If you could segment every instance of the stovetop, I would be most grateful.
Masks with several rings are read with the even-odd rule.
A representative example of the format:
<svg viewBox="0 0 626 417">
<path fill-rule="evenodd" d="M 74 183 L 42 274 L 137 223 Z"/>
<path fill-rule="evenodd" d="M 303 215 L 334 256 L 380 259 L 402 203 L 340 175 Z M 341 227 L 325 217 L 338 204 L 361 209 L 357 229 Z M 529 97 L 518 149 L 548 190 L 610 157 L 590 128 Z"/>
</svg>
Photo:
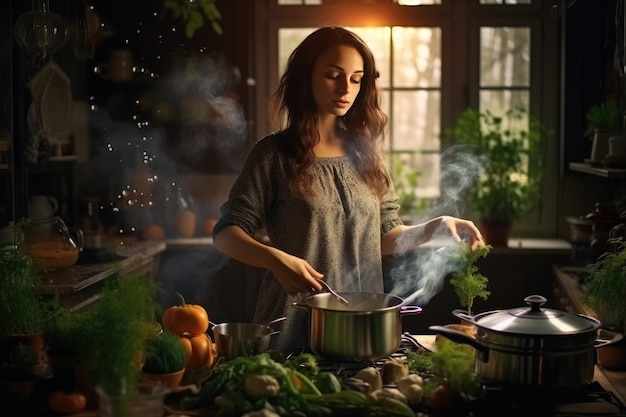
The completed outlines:
<svg viewBox="0 0 626 417">
<path fill-rule="evenodd" d="M 626 407 L 614 393 L 606 389 L 597 380 L 590 383 L 572 386 L 553 388 L 483 383 L 481 397 L 469 402 L 469 417 L 580 417 L 585 416 L 626 417 Z M 387 359 L 399 359 L 406 358 L 407 351 L 417 352 L 427 350 L 414 337 L 407 333 L 402 335 L 400 347 L 391 356 L 375 361 L 349 362 L 337 362 L 318 357 L 318 364 L 321 370 L 333 372 L 343 378 L 350 378 L 360 370 L 368 366 L 380 368 Z M 429 417 L 427 412 L 418 412 L 416 416 Z M 423 375 L 426 379 L 429 375 Z"/>
</svg>

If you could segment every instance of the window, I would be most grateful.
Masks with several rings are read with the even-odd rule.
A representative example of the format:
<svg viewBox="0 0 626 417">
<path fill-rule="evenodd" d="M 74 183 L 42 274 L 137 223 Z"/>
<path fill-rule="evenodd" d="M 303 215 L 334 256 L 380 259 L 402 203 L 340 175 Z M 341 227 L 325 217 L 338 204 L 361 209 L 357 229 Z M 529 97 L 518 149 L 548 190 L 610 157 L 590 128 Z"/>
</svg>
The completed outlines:
<svg viewBox="0 0 626 417">
<path fill-rule="evenodd" d="M 452 125 L 459 112 L 470 106 L 499 113 L 510 107 L 521 106 L 540 119 L 557 114 L 546 109 L 557 108 L 556 76 L 552 68 L 558 68 L 558 56 L 555 49 L 549 50 L 559 30 L 546 31 L 545 16 L 550 16 L 550 6 L 538 0 L 438 0 L 421 1 L 385 0 L 270 0 L 266 6 L 258 6 L 257 23 L 267 29 L 268 37 L 257 41 L 258 48 L 267 48 L 269 64 L 258 73 L 266 75 L 267 82 L 256 104 L 264 106 L 267 95 L 273 91 L 289 54 L 302 39 L 317 27 L 331 23 L 343 25 L 361 35 L 374 52 L 381 75 L 379 82 L 383 92 L 383 106 L 390 117 L 389 136 L 386 145 L 392 174 L 409 180 L 404 186 L 411 189 L 402 195 L 409 200 L 417 196 L 417 209 L 442 194 L 440 154 L 448 144 L 440 143 L 441 128 Z M 549 235 L 556 230 L 550 210 L 556 212 L 556 203 L 544 198 L 543 205 L 515 229 L 529 235 Z M 558 162 L 554 160 L 544 178 L 546 195 L 554 195 Z M 548 156 L 558 153 L 556 141 L 545 151 Z M 265 134 L 262 122 L 259 126 L 258 136 Z M 553 41 L 545 41 L 546 36 L 553 36 Z"/>
</svg>

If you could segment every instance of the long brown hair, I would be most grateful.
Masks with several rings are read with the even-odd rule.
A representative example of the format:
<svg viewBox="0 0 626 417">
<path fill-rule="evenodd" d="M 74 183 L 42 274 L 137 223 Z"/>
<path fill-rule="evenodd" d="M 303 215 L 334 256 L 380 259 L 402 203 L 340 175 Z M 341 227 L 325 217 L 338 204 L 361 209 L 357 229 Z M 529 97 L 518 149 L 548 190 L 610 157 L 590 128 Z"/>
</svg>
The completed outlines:
<svg viewBox="0 0 626 417">
<path fill-rule="evenodd" d="M 345 131 L 344 139 L 347 152 L 366 183 L 379 197 L 389 188 L 389 182 L 380 152 L 380 147 L 384 138 L 388 119 L 380 106 L 380 97 L 376 84 L 378 74 L 372 52 L 360 37 L 347 29 L 337 26 L 328 26 L 319 29 L 307 36 L 291 54 L 279 85 L 273 97 L 279 119 L 285 122 L 281 144 L 288 156 L 288 167 L 290 171 L 290 184 L 298 192 L 310 195 L 315 193 L 311 188 L 312 181 L 308 169 L 315 160 L 313 148 L 320 140 L 316 127 L 318 113 L 312 90 L 312 74 L 317 58 L 333 46 L 342 45 L 353 47 L 358 51 L 364 62 L 364 75 L 361 80 L 361 88 L 350 110 L 341 118 L 340 122 Z"/>
</svg>

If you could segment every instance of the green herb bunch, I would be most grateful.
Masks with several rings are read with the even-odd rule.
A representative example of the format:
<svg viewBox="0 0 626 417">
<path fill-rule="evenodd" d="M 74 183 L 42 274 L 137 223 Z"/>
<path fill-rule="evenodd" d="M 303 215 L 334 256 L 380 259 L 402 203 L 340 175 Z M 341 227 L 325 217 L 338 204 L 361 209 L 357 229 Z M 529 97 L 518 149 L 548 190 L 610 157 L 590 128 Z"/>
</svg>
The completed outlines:
<svg viewBox="0 0 626 417">
<path fill-rule="evenodd" d="M 476 297 L 480 297 L 485 301 L 491 292 L 486 289 L 488 280 L 485 276 L 478 272 L 478 268 L 475 264 L 479 258 L 485 258 L 492 249 L 491 245 L 484 245 L 472 250 L 468 244 L 459 244 L 455 253 L 459 264 L 461 268 L 453 272 L 450 281 L 454 288 L 455 292 L 459 299 L 461 306 L 466 307 L 468 315 L 472 315 L 472 308 Z"/>
<path fill-rule="evenodd" d="M 622 115 L 619 104 L 614 100 L 609 100 L 592 106 L 586 114 L 587 126 L 585 132 L 585 136 L 592 136 L 596 129 L 618 130 L 622 130 Z"/>
<path fill-rule="evenodd" d="M 581 299 L 582 302 L 595 309 L 610 312 L 620 321 L 626 334 L 626 251 L 621 245 L 616 252 L 607 252 L 600 256 L 597 261 L 589 266 L 590 270 L 590 274 L 586 282 L 586 288 Z"/>
<path fill-rule="evenodd" d="M 145 355 L 145 359 L 142 370 L 147 373 L 160 374 L 170 373 L 182 370 L 185 366 L 186 360 L 186 353 L 177 335 L 164 329 L 163 332 L 149 339 L 146 348 Z"/>
<path fill-rule="evenodd" d="M 87 373 L 108 395 L 130 398 L 134 392 L 139 376 L 139 360 L 145 353 L 145 342 L 152 330 L 146 323 L 153 321 L 154 312 L 157 305 L 155 299 L 156 289 L 154 285 L 136 277 L 124 277 L 123 279 L 111 280 L 104 289 L 99 300 L 86 316 L 87 324 L 79 358 Z"/>
<path fill-rule="evenodd" d="M 475 373 L 475 352 L 473 348 L 467 345 L 455 343 L 446 339 L 442 339 L 437 345 L 437 350 L 427 353 L 431 363 L 430 370 L 434 375 L 425 381 L 425 395 L 429 395 L 437 386 L 443 385 L 457 392 L 464 393 L 471 395 L 477 395 L 480 391 L 481 378 Z"/>
<path fill-rule="evenodd" d="M 89 316 L 78 312 L 74 313 L 65 308 L 58 307 L 49 320 L 44 324 L 43 331 L 44 341 L 48 351 L 58 354 L 70 355 L 77 354 L 79 350 L 80 343 L 84 336 L 85 332 L 89 325 Z"/>
<path fill-rule="evenodd" d="M 0 242 L 0 334 L 7 335 L 30 334 L 41 332 L 46 316 L 47 307 L 38 294 L 37 287 L 40 283 L 41 269 L 34 260 L 25 253 L 21 243 Z"/>
</svg>

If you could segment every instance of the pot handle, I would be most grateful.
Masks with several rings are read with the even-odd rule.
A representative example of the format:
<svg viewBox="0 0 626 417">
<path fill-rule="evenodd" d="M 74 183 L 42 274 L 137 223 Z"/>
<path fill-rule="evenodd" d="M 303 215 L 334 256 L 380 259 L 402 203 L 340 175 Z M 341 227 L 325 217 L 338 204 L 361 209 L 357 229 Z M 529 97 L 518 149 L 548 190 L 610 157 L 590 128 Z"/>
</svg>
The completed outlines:
<svg viewBox="0 0 626 417">
<path fill-rule="evenodd" d="M 291 306 L 297 309 L 302 310 L 310 310 L 309 306 L 300 302 L 296 301 L 291 304 Z"/>
<path fill-rule="evenodd" d="M 465 310 L 461 309 L 456 309 L 452 311 L 452 314 L 458 318 L 469 322 L 473 324 L 476 324 L 473 316 L 469 315 Z"/>
<path fill-rule="evenodd" d="M 607 339 L 599 338 L 595 341 L 594 346 L 594 348 L 597 348 L 605 346 L 616 343 L 623 339 L 624 335 L 621 333 L 616 333 L 611 339 Z"/>
<path fill-rule="evenodd" d="M 407 306 L 404 305 L 400 307 L 400 314 L 403 315 L 414 315 L 418 314 L 422 312 L 422 308 L 418 306 L 409 305 Z"/>
<path fill-rule="evenodd" d="M 466 344 L 469 345 L 475 349 L 477 353 L 477 358 L 484 362 L 488 362 L 488 357 L 489 349 L 488 349 L 481 345 L 474 339 L 470 337 L 466 334 L 457 330 L 447 327 L 443 326 L 433 325 L 428 328 L 433 331 L 446 337 L 456 343 Z"/>
</svg>

